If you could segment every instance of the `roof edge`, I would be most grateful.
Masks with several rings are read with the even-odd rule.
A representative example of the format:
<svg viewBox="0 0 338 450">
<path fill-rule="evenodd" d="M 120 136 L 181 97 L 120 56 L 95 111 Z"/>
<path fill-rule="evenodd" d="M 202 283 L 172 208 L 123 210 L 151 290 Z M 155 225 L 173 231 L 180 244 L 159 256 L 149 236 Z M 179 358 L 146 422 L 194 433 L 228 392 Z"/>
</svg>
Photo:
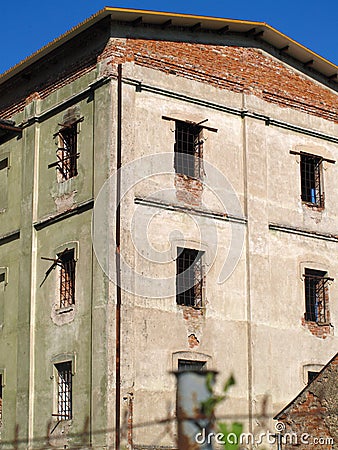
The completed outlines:
<svg viewBox="0 0 338 450">
<path fill-rule="evenodd" d="M 290 44 L 295 47 L 295 53 L 300 52 L 303 54 L 307 54 L 309 58 L 315 59 L 320 65 L 324 65 L 326 69 L 337 73 L 336 82 L 338 82 L 338 66 L 271 26 L 265 22 L 243 20 L 206 16 L 176 13 L 156 11 L 150 11 L 137 9 L 105 7 L 88 18 L 53 40 L 0 75 L 0 85 L 13 76 L 19 73 L 49 53 L 104 18 L 108 16 L 118 15 L 119 16 L 137 14 L 150 17 L 162 16 L 167 18 L 178 19 L 185 19 L 187 22 L 187 26 L 191 25 L 191 21 L 198 20 L 223 25 L 251 26 L 263 28 L 263 30 L 270 34 L 270 39 L 262 39 L 267 43 L 275 46 L 271 41 L 281 40 L 285 41 L 286 47 Z M 317 69 L 315 70 L 327 78 L 334 77 L 335 74 L 328 75 Z M 303 61 L 289 53 L 293 57 L 302 63 Z"/>
<path fill-rule="evenodd" d="M 329 366 L 338 356 L 337 352 L 329 361 L 319 372 L 317 376 L 300 391 L 284 408 L 273 417 L 274 420 L 279 420 L 282 415 L 286 413 L 286 412 L 305 391 L 309 389 L 309 388 L 312 384 L 313 383 L 320 378 L 322 374 Z"/>
</svg>

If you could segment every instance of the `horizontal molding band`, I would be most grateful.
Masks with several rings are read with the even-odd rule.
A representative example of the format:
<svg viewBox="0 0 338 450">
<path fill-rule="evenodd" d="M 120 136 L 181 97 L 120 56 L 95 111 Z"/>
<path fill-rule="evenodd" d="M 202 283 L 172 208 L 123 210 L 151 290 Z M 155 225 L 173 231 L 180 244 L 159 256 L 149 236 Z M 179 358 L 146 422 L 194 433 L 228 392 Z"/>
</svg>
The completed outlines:
<svg viewBox="0 0 338 450">
<path fill-rule="evenodd" d="M 42 113 L 29 118 L 29 119 L 21 124 L 22 129 L 23 129 L 35 123 L 40 123 L 61 111 L 66 108 L 71 106 L 77 103 L 85 98 L 90 96 L 94 91 L 110 81 L 112 79 L 109 77 L 102 77 L 92 83 L 85 89 L 79 92 L 59 103 L 48 109 Z"/>
<path fill-rule="evenodd" d="M 71 209 L 61 213 L 52 215 L 45 218 L 33 224 L 34 228 L 38 231 L 46 227 L 76 215 L 80 214 L 89 210 L 93 209 L 94 204 L 94 200 L 92 199 L 79 204 L 75 207 Z"/>
<path fill-rule="evenodd" d="M 17 230 L 13 231 L 4 235 L 0 236 L 0 246 L 1 246 L 8 243 L 18 239 L 20 238 L 20 230 Z"/>
<path fill-rule="evenodd" d="M 313 231 L 290 226 L 273 223 L 269 223 L 269 229 L 271 230 L 283 232 L 285 233 L 299 235 L 311 238 L 328 241 L 334 242 L 338 242 L 338 235 L 335 235 L 327 233 L 321 233 Z"/>
<path fill-rule="evenodd" d="M 208 218 L 213 219 L 229 222 L 233 222 L 243 224 L 247 224 L 247 219 L 243 217 L 239 217 L 211 211 L 199 208 L 191 207 L 163 202 L 153 199 L 145 199 L 138 197 L 134 197 L 134 204 L 139 204 L 145 206 L 163 209 L 177 212 L 188 213 Z"/>
<path fill-rule="evenodd" d="M 267 126 L 274 126 L 317 138 L 323 140 L 335 143 L 338 143 L 338 137 L 334 136 L 314 130 L 306 128 L 286 122 L 274 119 L 268 116 L 243 109 L 239 109 L 230 107 L 190 96 L 165 89 L 149 85 L 137 80 L 129 78 L 123 78 L 124 83 L 134 86 L 137 92 L 145 91 L 168 97 L 177 99 L 186 102 L 194 104 L 238 116 L 243 118 L 248 117 L 263 121 L 264 121 Z"/>
</svg>

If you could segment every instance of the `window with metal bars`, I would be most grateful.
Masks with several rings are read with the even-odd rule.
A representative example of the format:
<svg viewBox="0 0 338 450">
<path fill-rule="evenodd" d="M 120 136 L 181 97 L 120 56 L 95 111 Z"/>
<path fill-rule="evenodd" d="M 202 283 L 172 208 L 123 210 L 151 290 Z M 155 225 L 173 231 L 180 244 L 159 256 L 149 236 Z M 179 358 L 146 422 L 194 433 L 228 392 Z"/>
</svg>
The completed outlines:
<svg viewBox="0 0 338 450">
<path fill-rule="evenodd" d="M 308 321 L 315 322 L 320 324 L 324 324 L 328 322 L 328 282 L 333 279 L 325 276 L 327 272 L 309 269 L 305 269 L 304 279 L 305 287 L 305 307 L 306 305 L 305 320 Z"/>
<path fill-rule="evenodd" d="M 77 144 L 78 128 L 78 123 L 84 119 L 82 118 L 74 122 L 64 126 L 53 136 L 58 138 L 58 148 L 56 153 L 57 161 L 48 165 L 48 168 L 56 167 L 58 174 L 58 179 L 60 182 L 65 181 L 76 176 L 78 174 L 77 167 L 77 160 L 80 154 L 77 152 L 78 142 Z"/>
<path fill-rule="evenodd" d="M 324 207 L 324 195 L 322 191 L 322 158 L 317 156 L 306 154 L 301 153 L 301 195 L 302 201 L 315 206 Z"/>
<path fill-rule="evenodd" d="M 58 255 L 60 267 L 60 308 L 68 307 L 75 304 L 75 270 L 76 262 L 74 256 L 74 249 L 67 250 Z"/>
<path fill-rule="evenodd" d="M 203 270 L 202 257 L 204 252 L 193 249 L 183 248 L 178 247 L 177 251 L 176 268 L 176 303 L 180 305 L 196 307 L 202 307 L 203 301 Z"/>
<path fill-rule="evenodd" d="M 175 154 L 174 165 L 176 173 L 186 175 L 193 178 L 200 178 L 201 176 L 202 141 L 201 137 L 202 127 L 196 124 L 180 121 L 176 121 L 175 136 Z"/>
<path fill-rule="evenodd" d="M 206 363 L 205 361 L 187 360 L 179 359 L 178 362 L 178 370 L 179 372 L 192 371 L 202 371 L 206 369 Z"/>
<path fill-rule="evenodd" d="M 57 372 L 57 414 L 53 414 L 60 420 L 68 420 L 72 419 L 72 365 L 71 361 L 54 364 Z"/>
</svg>

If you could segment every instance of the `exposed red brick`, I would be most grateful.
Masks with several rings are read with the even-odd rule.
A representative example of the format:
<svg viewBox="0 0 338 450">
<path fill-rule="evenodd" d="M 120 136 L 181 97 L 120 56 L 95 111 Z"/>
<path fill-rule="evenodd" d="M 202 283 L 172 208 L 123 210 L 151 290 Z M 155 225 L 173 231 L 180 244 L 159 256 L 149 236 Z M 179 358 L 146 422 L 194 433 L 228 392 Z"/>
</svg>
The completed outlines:
<svg viewBox="0 0 338 450">
<path fill-rule="evenodd" d="M 175 179 L 176 197 L 178 201 L 193 206 L 201 206 L 202 202 L 203 183 L 200 180 L 188 177 L 187 175 L 176 174 Z"/>
<path fill-rule="evenodd" d="M 301 320 L 302 325 L 308 329 L 313 335 L 319 338 L 326 339 L 326 337 L 332 334 L 332 328 L 329 324 L 321 325 L 314 322 L 309 321 L 305 321 L 304 317 L 302 317 Z"/>
<path fill-rule="evenodd" d="M 298 444 L 295 448 L 313 450 L 319 447 L 323 450 L 331 450 L 334 446 L 331 444 L 325 444 L 319 445 L 314 442 L 314 438 L 328 438 L 332 437 L 331 431 L 326 424 L 324 419 L 327 412 L 325 407 L 322 405 L 320 400 L 314 393 L 307 391 L 297 403 L 295 403 L 290 411 L 279 418 L 279 420 L 287 426 L 283 434 L 290 433 L 296 433 L 298 440 Z M 304 432 L 309 436 L 309 443 L 306 444 L 301 442 L 301 437 Z M 283 445 L 283 449 L 288 450 L 294 447 L 288 442 Z"/>
<path fill-rule="evenodd" d="M 133 61 L 137 64 L 171 74 L 206 83 L 222 89 L 226 89 L 236 92 L 247 92 L 283 107 L 288 107 L 333 121 L 338 122 L 337 95 L 329 89 L 313 81 L 294 69 L 272 58 L 258 49 L 232 46 L 221 46 L 192 43 L 172 42 L 137 39 L 127 39 L 123 41 L 112 40 L 101 55 L 100 60 L 110 58 L 113 64 Z"/>
<path fill-rule="evenodd" d="M 337 94 L 324 86 L 258 49 L 241 47 L 140 39 L 111 39 L 101 54 L 88 57 L 87 61 L 81 61 L 66 69 L 49 80 L 45 80 L 42 85 L 34 88 L 34 92 L 43 99 L 53 92 L 70 83 L 83 75 L 96 68 L 96 63 L 106 61 L 112 65 L 132 61 L 138 65 L 158 70 L 165 73 L 205 83 L 218 88 L 236 92 L 246 92 L 282 107 L 287 107 L 332 121 L 338 122 Z M 0 113 L 1 118 L 9 118 L 24 108 L 26 103 L 26 98 L 31 99 L 30 94 L 26 94 L 24 98 L 18 99 L 10 105 L 4 106 Z M 6 89 L 11 88 L 8 81 Z"/>
<path fill-rule="evenodd" d="M 191 334 L 188 336 L 188 340 L 189 346 L 192 350 L 192 348 L 200 346 L 199 345 L 199 341 L 195 335 L 193 334 Z"/>
<path fill-rule="evenodd" d="M 33 92 L 33 93 L 29 95 L 26 99 L 26 105 L 30 103 L 35 100 L 41 99 L 41 98 L 38 92 Z"/>
<path fill-rule="evenodd" d="M 194 308 L 192 307 L 184 306 L 183 309 L 183 318 L 186 320 L 194 319 L 199 318 L 203 316 L 203 309 Z"/>
</svg>

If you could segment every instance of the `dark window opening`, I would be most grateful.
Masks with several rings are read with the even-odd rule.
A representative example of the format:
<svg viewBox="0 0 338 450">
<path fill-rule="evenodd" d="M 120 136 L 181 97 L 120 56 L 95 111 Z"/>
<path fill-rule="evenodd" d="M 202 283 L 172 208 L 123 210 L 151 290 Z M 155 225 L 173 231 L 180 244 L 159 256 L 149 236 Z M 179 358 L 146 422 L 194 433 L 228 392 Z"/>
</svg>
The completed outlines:
<svg viewBox="0 0 338 450">
<path fill-rule="evenodd" d="M 59 146 L 58 151 L 59 165 L 57 166 L 60 172 L 65 180 L 69 179 L 77 175 L 77 124 L 74 124 L 59 131 Z"/>
<path fill-rule="evenodd" d="M 6 276 L 5 272 L 1 272 L 3 273 L 0 273 L 0 283 L 5 282 L 6 278 Z"/>
<path fill-rule="evenodd" d="M 8 163 L 8 158 L 8 157 L 1 160 L 0 161 L 0 170 L 2 170 L 6 168 L 8 168 L 9 162 Z"/>
<path fill-rule="evenodd" d="M 62 253 L 58 255 L 60 264 L 60 308 L 68 307 L 75 304 L 75 268 L 76 262 L 74 258 L 74 249 L 67 250 Z"/>
<path fill-rule="evenodd" d="M 73 123 L 68 125 L 64 125 L 62 129 L 53 136 L 58 138 L 57 161 L 48 165 L 48 168 L 56 167 L 59 174 L 58 179 L 60 181 L 64 181 L 74 177 L 78 174 L 77 167 L 77 160 L 80 154 L 77 151 L 78 144 L 77 140 L 78 130 L 78 123 L 84 119 L 82 118 Z"/>
<path fill-rule="evenodd" d="M 188 123 L 186 122 L 176 121 L 175 136 L 175 156 L 174 165 L 176 173 L 186 175 L 193 178 L 201 178 L 201 173 L 202 143 L 201 137 L 202 127 L 197 124 Z"/>
<path fill-rule="evenodd" d="M 302 201 L 316 206 L 323 207 L 324 205 L 324 196 L 322 192 L 322 182 L 321 178 L 322 170 L 322 158 L 313 155 L 301 154 L 301 193 Z"/>
<path fill-rule="evenodd" d="M 179 372 L 190 371 L 204 371 L 206 368 L 206 363 L 205 361 L 187 360 L 179 359 L 178 362 L 178 370 Z"/>
<path fill-rule="evenodd" d="M 57 416 L 59 420 L 68 420 L 72 419 L 72 362 L 62 362 L 64 363 L 54 364 L 57 371 Z"/>
<path fill-rule="evenodd" d="M 178 253 L 176 263 L 176 303 L 180 305 L 196 307 L 202 307 L 203 280 L 203 272 L 202 257 L 204 252 L 192 249 L 182 248 L 178 247 Z"/>
<path fill-rule="evenodd" d="M 319 373 L 320 372 L 313 371 L 309 371 L 307 372 L 308 378 L 308 384 L 312 382 L 317 376 Z"/>
<path fill-rule="evenodd" d="M 320 323 L 328 323 L 328 286 L 327 282 L 333 279 L 325 276 L 327 272 L 309 269 L 305 269 L 304 279 L 305 285 L 305 301 L 306 305 L 305 320 Z"/>
</svg>

